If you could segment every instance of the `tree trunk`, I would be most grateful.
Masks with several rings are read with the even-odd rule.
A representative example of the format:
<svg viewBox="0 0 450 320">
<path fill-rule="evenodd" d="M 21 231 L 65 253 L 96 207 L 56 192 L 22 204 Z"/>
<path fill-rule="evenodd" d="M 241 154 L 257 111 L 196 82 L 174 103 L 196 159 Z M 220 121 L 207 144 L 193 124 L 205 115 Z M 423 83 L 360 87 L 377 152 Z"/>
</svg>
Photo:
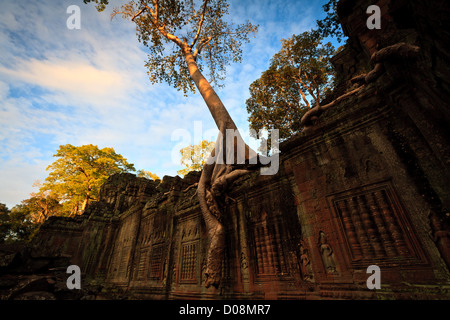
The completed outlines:
<svg viewBox="0 0 450 320">
<path fill-rule="evenodd" d="M 82 206 L 81 210 L 84 211 L 86 207 L 87 206 L 89 201 L 88 198 L 89 197 L 86 197 L 83 202 L 82 205 Z"/>
<path fill-rule="evenodd" d="M 247 173 L 247 170 L 238 170 L 232 174 L 233 170 L 231 164 L 226 163 L 226 153 L 231 150 L 223 150 L 226 145 L 226 129 L 238 130 L 236 126 L 222 102 L 210 84 L 201 73 L 198 67 L 190 48 L 183 50 L 190 74 L 205 102 L 220 132 L 213 151 L 209 160 L 216 157 L 222 157 L 221 162 L 217 163 L 218 158 L 212 163 L 209 161 L 204 165 L 197 189 L 200 206 L 207 230 L 209 241 L 205 273 L 206 277 L 205 284 L 207 288 L 211 285 L 218 287 L 221 281 L 222 269 L 222 263 L 226 245 L 225 238 L 225 231 L 222 222 L 222 208 L 220 199 L 218 199 L 226 189 L 227 185 L 240 176 Z M 244 143 L 245 157 L 245 161 L 257 154 L 247 146 L 238 133 L 233 144 Z M 233 149 L 234 155 L 233 160 L 233 164 L 237 162 L 237 151 Z"/>
<path fill-rule="evenodd" d="M 87 193 L 85 198 L 82 204 L 81 211 L 83 212 L 89 203 L 90 197 L 90 192 L 91 188 L 89 186 L 87 192 Z"/>
</svg>

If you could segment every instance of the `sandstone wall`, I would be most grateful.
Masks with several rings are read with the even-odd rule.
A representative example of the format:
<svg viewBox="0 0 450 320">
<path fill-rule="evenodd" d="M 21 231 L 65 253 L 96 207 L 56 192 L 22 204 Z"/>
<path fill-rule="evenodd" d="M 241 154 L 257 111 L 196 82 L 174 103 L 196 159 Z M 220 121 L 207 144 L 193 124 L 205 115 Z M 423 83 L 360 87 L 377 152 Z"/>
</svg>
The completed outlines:
<svg viewBox="0 0 450 320">
<path fill-rule="evenodd" d="M 440 183 L 445 183 L 445 168 L 440 165 L 427 140 L 400 104 L 394 104 L 381 93 L 377 94 L 375 84 L 322 117 L 315 131 L 290 140 L 281 145 L 281 163 L 279 173 L 273 176 L 260 176 L 258 172 L 240 179 L 231 187 L 224 220 L 227 230 L 227 245 L 223 285 L 217 290 L 203 288 L 203 271 L 207 246 L 206 234 L 194 188 L 189 188 L 200 176 L 195 172 L 185 179 L 165 177 L 160 184 L 128 174 L 111 177 L 102 189 L 101 200 L 89 206 L 84 215 L 69 221 L 52 220 L 42 230 L 36 248 L 56 249 L 73 256 L 72 263 L 79 264 L 86 276 L 86 281 L 95 281 L 105 286 L 104 293 L 123 292 L 127 297 L 173 299 L 190 298 L 253 298 L 276 299 L 359 298 L 448 298 L 449 280 L 446 251 L 440 247 L 437 232 L 447 236 L 445 229 L 435 231 L 431 217 L 445 214 L 442 208 L 446 192 L 439 194 Z M 377 265 L 381 268 L 382 290 L 369 290 L 366 285 L 368 265 Z"/>
</svg>

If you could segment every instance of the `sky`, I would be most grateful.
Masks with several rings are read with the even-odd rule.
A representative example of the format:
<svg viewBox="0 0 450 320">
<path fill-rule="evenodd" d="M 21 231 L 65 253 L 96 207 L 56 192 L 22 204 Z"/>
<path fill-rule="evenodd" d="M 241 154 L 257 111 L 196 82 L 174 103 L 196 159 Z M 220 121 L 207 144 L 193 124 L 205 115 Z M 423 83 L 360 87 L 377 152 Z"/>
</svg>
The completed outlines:
<svg viewBox="0 0 450 320">
<path fill-rule="evenodd" d="M 69 144 L 76 146 L 92 143 L 100 148 L 112 147 L 138 169 L 150 171 L 162 178 L 166 175 L 175 176 L 181 168 L 178 151 L 185 146 L 199 143 L 201 139 L 214 140 L 218 130 L 199 93 L 187 96 L 166 84 L 151 85 L 145 65 L 148 49 L 139 43 L 133 22 L 117 17 L 111 21 L 110 15 L 113 8 L 124 2 L 113 0 L 104 12 L 98 13 L 93 4 L 85 5 L 82 0 L 1 0 L 0 5 L 0 202 L 11 208 L 39 190 L 32 185 L 36 181 L 44 181 L 48 174 L 46 167 L 56 160 L 53 156 L 60 145 Z M 243 61 L 228 66 L 225 87 L 216 90 L 247 143 L 255 145 L 248 137 L 248 114 L 244 103 L 250 95 L 249 86 L 268 68 L 271 57 L 281 49 L 281 39 L 315 28 L 315 21 L 324 17 L 322 6 L 327 0 L 231 0 L 229 20 L 238 23 L 249 21 L 260 26 L 256 37 L 243 46 Z M 69 29 L 66 22 L 74 12 L 66 10 L 71 4 L 80 7 L 80 29 Z"/>
</svg>

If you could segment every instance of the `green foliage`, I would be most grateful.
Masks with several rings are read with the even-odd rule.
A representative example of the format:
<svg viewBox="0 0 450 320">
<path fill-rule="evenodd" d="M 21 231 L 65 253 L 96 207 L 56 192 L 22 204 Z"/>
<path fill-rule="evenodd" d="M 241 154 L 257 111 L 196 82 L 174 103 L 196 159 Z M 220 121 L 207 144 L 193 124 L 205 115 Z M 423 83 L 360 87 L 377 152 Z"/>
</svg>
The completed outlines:
<svg viewBox="0 0 450 320">
<path fill-rule="evenodd" d="M 5 205 L 0 203 L 0 243 L 12 243 L 10 242 L 29 240 L 34 231 L 37 227 L 33 222 L 29 209 L 24 205 L 18 205 L 14 207 L 10 210 Z"/>
<path fill-rule="evenodd" d="M 109 3 L 109 0 L 83 0 L 85 4 L 91 2 L 92 2 L 96 3 L 96 9 L 100 12 L 104 10 Z"/>
<path fill-rule="evenodd" d="M 249 116 L 250 127 L 257 132 L 264 129 L 268 130 L 279 129 L 279 139 L 284 140 L 301 130 L 300 121 L 303 114 L 312 107 L 319 105 L 322 99 L 332 90 L 333 84 L 334 70 L 330 60 L 335 51 L 331 43 L 324 43 L 322 38 L 317 31 L 310 31 L 282 40 L 282 49 L 272 57 L 270 66 L 250 87 L 250 97 L 246 102 L 247 109 Z"/>
<path fill-rule="evenodd" d="M 215 144 L 216 143 L 208 141 L 203 139 L 199 144 L 195 145 L 190 145 L 180 150 L 181 158 L 180 163 L 187 168 L 177 171 L 177 174 L 183 175 L 183 176 L 192 171 L 201 171 L 208 157 L 211 153 L 214 148 Z"/>
<path fill-rule="evenodd" d="M 52 197 L 59 200 L 62 205 L 62 213 L 71 215 L 81 212 L 90 200 L 96 200 L 101 186 L 106 180 L 110 176 L 116 173 L 135 171 L 133 164 L 129 164 L 123 156 L 115 152 L 113 148 L 106 148 L 100 149 L 92 144 L 76 147 L 69 144 L 65 145 L 61 145 L 54 156 L 59 158 L 47 168 L 50 172 L 39 192 L 41 198 Z"/>
<path fill-rule="evenodd" d="M 194 54 L 200 71 L 207 69 L 205 75 L 213 85 L 221 86 L 225 76 L 227 66 L 232 62 L 241 61 L 242 52 L 241 45 L 249 40 L 249 35 L 256 31 L 257 27 L 249 23 L 235 25 L 224 20 L 224 18 L 228 13 L 229 6 L 225 0 L 207 0 L 203 1 L 183 0 L 144 0 L 140 1 L 130 1 L 113 11 L 113 16 L 121 14 L 123 18 L 132 20 L 136 25 L 138 40 L 150 50 L 146 64 L 151 84 L 165 82 L 186 94 L 190 92 L 195 92 L 195 85 L 189 74 L 184 54 L 189 51 Z M 95 0 L 98 5 L 97 9 L 102 10 L 107 1 Z M 89 3 L 94 0 L 84 0 Z"/>
<path fill-rule="evenodd" d="M 5 204 L 1 203 L 0 204 L 0 244 L 5 242 L 8 238 L 10 233 L 11 228 L 9 216 L 10 211 L 6 206 Z"/>
<path fill-rule="evenodd" d="M 97 200 L 100 188 L 108 177 L 116 173 L 135 171 L 133 164 L 129 164 L 120 154 L 115 153 L 114 148 L 106 148 L 100 149 L 92 144 L 76 147 L 68 144 L 61 145 L 54 156 L 58 158 L 47 168 L 50 172 L 44 183 L 35 182 L 34 186 L 39 188 L 39 192 L 30 194 L 30 198 L 22 201 L 22 203 L 9 210 L 5 205 L 0 203 L 0 243 L 21 240 L 27 240 L 31 238 L 45 220 L 52 216 L 69 216 L 81 213 L 85 206 L 92 200 Z M 148 171 L 138 169 L 137 176 L 158 180 L 158 176 Z"/>
<path fill-rule="evenodd" d="M 338 42 L 341 42 L 345 36 L 342 29 L 337 12 L 337 4 L 339 0 L 330 0 L 322 7 L 327 14 L 325 18 L 321 20 L 316 21 L 318 27 L 318 31 L 324 39 L 329 36 L 335 37 Z"/>
</svg>

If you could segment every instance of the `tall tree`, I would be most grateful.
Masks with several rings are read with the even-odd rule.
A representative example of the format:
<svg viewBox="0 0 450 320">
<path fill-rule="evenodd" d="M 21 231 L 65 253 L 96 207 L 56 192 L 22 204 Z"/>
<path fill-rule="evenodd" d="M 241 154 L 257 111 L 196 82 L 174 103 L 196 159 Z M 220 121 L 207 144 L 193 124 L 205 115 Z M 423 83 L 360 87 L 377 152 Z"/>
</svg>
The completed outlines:
<svg viewBox="0 0 450 320">
<path fill-rule="evenodd" d="M 207 256 L 205 286 L 218 286 L 220 282 L 223 256 L 225 247 L 225 232 L 221 220 L 222 210 L 220 201 L 227 184 L 241 175 L 248 173 L 248 170 L 233 166 L 240 155 L 234 148 L 226 148 L 226 130 L 237 132 L 237 127 L 213 87 L 222 85 L 227 64 L 241 60 L 241 43 L 249 41 L 249 36 L 256 31 L 257 27 L 248 22 L 244 24 L 236 25 L 225 20 L 229 6 L 225 0 L 142 0 L 128 2 L 119 8 L 115 9 L 113 15 L 119 14 L 136 24 L 138 38 L 149 50 L 148 60 L 146 64 L 152 83 L 164 81 L 185 93 L 198 89 L 206 104 L 219 130 L 218 138 L 214 149 L 202 172 L 197 191 L 199 201 L 209 238 L 209 247 Z M 255 158 L 256 153 L 247 146 L 238 133 L 233 139 L 233 146 L 243 144 L 245 152 L 245 159 Z M 84 0 L 85 3 L 94 1 L 98 5 L 107 4 L 108 0 Z M 224 160 L 218 162 L 219 157 Z M 226 161 L 231 158 L 235 161 Z M 205 72 L 206 77 L 201 73 Z"/>
<path fill-rule="evenodd" d="M 77 214 L 82 211 L 91 200 L 96 200 L 101 186 L 106 180 L 110 176 L 116 173 L 135 171 L 133 164 L 129 164 L 123 156 L 115 152 L 113 148 L 105 148 L 101 149 L 91 144 L 77 147 L 68 144 L 66 145 L 61 145 L 54 156 L 58 158 L 47 168 L 50 172 L 43 185 L 40 190 L 40 193 L 50 192 L 52 196 L 60 200 L 66 212 L 70 212 L 70 215 Z"/>
<path fill-rule="evenodd" d="M 280 139 L 284 140 L 301 130 L 300 120 L 305 112 L 315 106 L 319 105 L 322 100 L 333 87 L 334 70 L 330 60 L 335 51 L 331 43 L 323 43 L 323 39 L 318 32 L 312 30 L 282 40 L 282 49 L 273 56 L 269 68 L 262 73 L 261 77 L 252 83 L 250 87 L 250 97 L 246 102 L 247 109 L 249 116 L 250 127 L 258 132 L 262 129 L 270 130 L 275 128 L 279 130 Z"/>
<path fill-rule="evenodd" d="M 199 144 L 195 145 L 190 145 L 180 150 L 181 157 L 180 161 L 182 165 L 186 167 L 181 170 L 177 171 L 177 173 L 183 176 L 192 171 L 201 171 L 206 163 L 208 157 L 211 153 L 215 146 L 214 142 L 208 141 L 203 139 Z"/>
</svg>

